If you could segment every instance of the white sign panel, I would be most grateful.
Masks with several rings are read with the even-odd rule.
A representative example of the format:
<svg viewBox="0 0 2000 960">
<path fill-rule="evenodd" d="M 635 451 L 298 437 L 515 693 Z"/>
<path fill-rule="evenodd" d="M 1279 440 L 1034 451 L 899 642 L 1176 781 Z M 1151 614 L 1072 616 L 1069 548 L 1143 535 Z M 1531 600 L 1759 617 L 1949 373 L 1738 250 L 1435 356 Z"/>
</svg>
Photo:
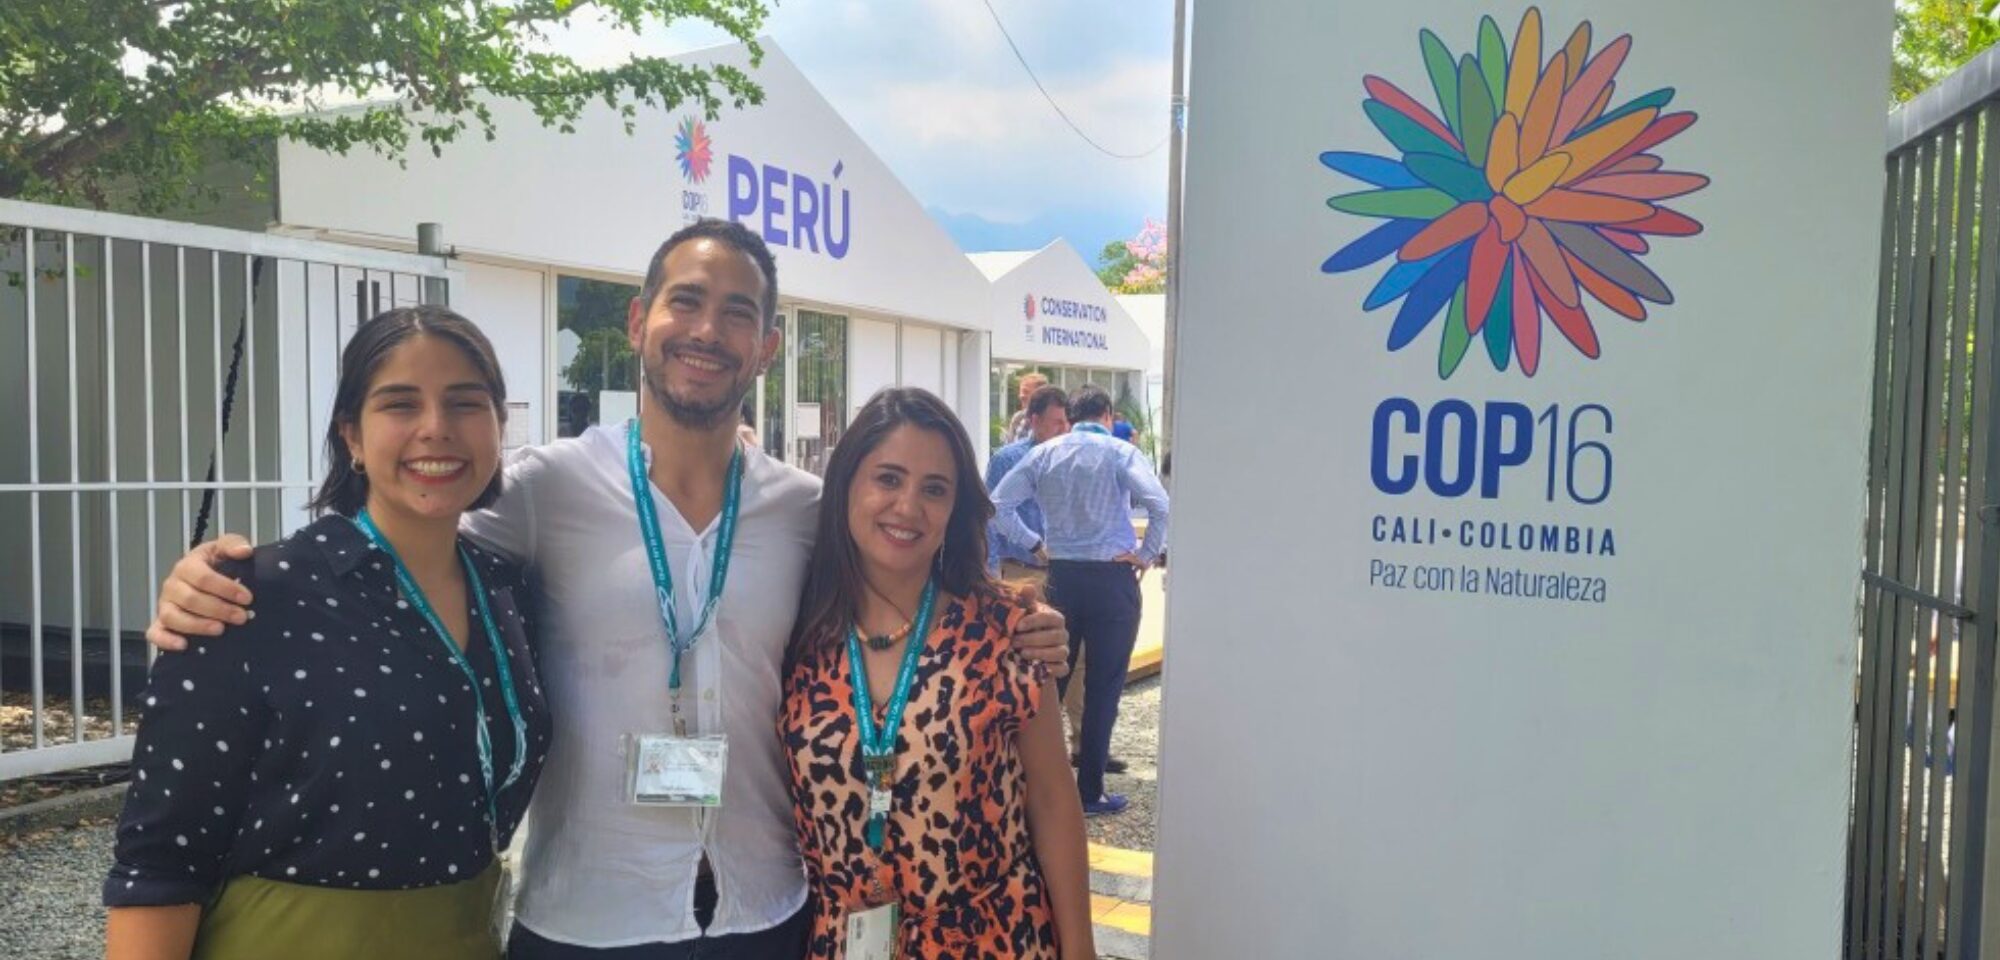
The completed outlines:
<svg viewBox="0 0 2000 960">
<path fill-rule="evenodd" d="M 1031 255 L 975 254 L 970 258 L 992 281 L 994 350 L 997 358 L 1008 361 L 1054 364 L 1120 370 L 1147 370 L 1153 345 L 1122 306 L 1121 299 L 1108 291 L 1080 254 L 1067 242 L 1059 239 Z"/>
<path fill-rule="evenodd" d="M 1496 6 L 1460 0 L 1382 3 L 1246 0 L 1195 20 L 1178 374 L 1174 562 L 1154 956 L 1166 960 L 1224 957 L 1832 958 L 1840 947 L 1853 659 L 1890 17 L 1880 0 L 1704 0 Z M 1246 410 L 1301 426 L 1277 448 Z"/>
<path fill-rule="evenodd" d="M 638 394 L 633 391 L 603 390 L 598 393 L 598 424 L 614 424 L 637 418 L 638 412 Z"/>
<path fill-rule="evenodd" d="M 799 440 L 816 440 L 821 438 L 821 405 L 817 403 L 797 403 L 794 407 L 793 429 L 795 438 Z"/>
</svg>

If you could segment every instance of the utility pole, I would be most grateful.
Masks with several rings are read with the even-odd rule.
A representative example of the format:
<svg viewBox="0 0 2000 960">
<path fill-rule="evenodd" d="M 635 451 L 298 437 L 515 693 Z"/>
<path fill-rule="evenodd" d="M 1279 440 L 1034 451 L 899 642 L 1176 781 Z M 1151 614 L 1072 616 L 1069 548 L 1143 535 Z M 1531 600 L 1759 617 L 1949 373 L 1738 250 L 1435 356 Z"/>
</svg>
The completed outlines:
<svg viewBox="0 0 2000 960">
<path fill-rule="evenodd" d="M 1182 173 L 1188 101 L 1185 80 L 1187 0 L 1174 0 L 1174 12 L 1170 140 L 1169 151 L 1165 301 L 1162 411 L 1159 438 L 1161 464 L 1167 464 L 1172 451 L 1175 423 L 1177 351 L 1182 219 Z"/>
</svg>

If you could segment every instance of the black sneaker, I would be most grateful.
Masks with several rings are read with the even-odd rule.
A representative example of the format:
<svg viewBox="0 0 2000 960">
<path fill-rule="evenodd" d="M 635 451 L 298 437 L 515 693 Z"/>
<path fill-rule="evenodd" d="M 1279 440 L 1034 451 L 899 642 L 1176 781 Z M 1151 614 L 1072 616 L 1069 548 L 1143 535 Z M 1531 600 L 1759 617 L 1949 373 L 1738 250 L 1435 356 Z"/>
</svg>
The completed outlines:
<svg viewBox="0 0 2000 960">
<path fill-rule="evenodd" d="M 1129 769 L 1127 762 L 1115 757 L 1108 757 L 1105 766 L 1105 773 L 1110 774 L 1125 774 Z M 1080 758 L 1073 753 L 1070 758 L 1072 767 L 1080 766 Z"/>
</svg>

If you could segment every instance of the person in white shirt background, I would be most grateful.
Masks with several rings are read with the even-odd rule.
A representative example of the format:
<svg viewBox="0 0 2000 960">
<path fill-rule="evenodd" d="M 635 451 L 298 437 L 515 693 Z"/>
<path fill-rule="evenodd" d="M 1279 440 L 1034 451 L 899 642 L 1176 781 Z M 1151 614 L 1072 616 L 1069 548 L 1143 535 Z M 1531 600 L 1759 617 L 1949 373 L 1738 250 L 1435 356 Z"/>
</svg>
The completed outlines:
<svg viewBox="0 0 2000 960">
<path fill-rule="evenodd" d="M 612 957 L 651 960 L 799 957 L 807 927 L 806 891 L 777 720 L 782 659 L 797 611 L 820 499 L 820 480 L 738 439 L 740 403 L 782 348 L 775 263 L 761 237 L 733 222 L 703 219 L 663 242 L 629 311 L 629 330 L 645 374 L 638 423 L 598 426 L 577 437 L 515 452 L 505 470 L 506 491 L 491 509 L 467 515 L 464 530 L 474 540 L 525 563 L 542 626 L 539 656 L 555 731 L 542 784 L 531 805 L 510 958 Z M 727 739 L 719 806 L 704 810 L 634 803 L 629 778 L 636 738 L 674 727 L 676 660 L 688 734 Z M 193 549 L 165 581 L 148 640 L 167 651 L 247 618 L 248 590 L 211 569 L 214 561 L 248 555 L 244 539 L 230 535 Z M 1016 642 L 1024 654 L 1065 669 L 1068 638 L 1060 615 L 1044 607 L 1030 616 Z M 643 483 L 657 519 L 651 554 L 635 490 Z"/>
</svg>

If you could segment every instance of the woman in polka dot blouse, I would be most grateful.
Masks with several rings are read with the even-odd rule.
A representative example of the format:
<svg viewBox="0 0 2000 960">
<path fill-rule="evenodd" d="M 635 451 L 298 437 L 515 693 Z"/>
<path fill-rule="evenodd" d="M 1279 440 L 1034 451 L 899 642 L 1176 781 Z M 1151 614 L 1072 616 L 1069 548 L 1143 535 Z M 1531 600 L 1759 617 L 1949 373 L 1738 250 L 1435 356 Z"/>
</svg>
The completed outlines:
<svg viewBox="0 0 2000 960">
<path fill-rule="evenodd" d="M 415 307 L 387 312 L 360 326 L 345 350 L 327 443 L 331 472 L 311 505 L 323 515 L 295 534 L 221 570 L 258 596 L 258 614 L 157 662 L 151 675 L 115 856 L 104 890 L 110 960 L 262 957 L 495 958 L 494 913 L 504 899 L 497 853 L 511 840 L 539 773 L 551 731 L 523 610 L 519 569 L 457 536 L 459 516 L 498 497 L 504 384 L 489 342 L 470 322 L 440 307 Z"/>
</svg>

